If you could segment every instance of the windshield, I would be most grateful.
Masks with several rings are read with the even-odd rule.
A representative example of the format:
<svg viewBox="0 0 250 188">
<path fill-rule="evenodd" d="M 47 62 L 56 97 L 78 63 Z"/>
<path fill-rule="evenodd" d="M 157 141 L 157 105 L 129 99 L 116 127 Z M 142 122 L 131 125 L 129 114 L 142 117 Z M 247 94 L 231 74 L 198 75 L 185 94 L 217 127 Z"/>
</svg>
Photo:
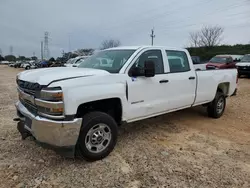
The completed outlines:
<svg viewBox="0 0 250 188">
<path fill-rule="evenodd" d="M 250 55 L 245 55 L 241 60 L 241 62 L 250 62 Z"/>
<path fill-rule="evenodd" d="M 78 59 L 78 60 L 73 63 L 75 64 L 80 64 L 86 60 L 83 58 L 80 59 Z"/>
<path fill-rule="evenodd" d="M 226 63 L 227 58 L 225 57 L 214 57 L 209 61 L 212 63 Z"/>
<path fill-rule="evenodd" d="M 122 67 L 133 53 L 136 51 L 134 50 L 104 50 L 106 51 L 101 51 L 93 55 L 88 58 L 77 67 L 80 68 L 91 68 L 105 70 L 111 73 L 118 73 Z"/>
</svg>

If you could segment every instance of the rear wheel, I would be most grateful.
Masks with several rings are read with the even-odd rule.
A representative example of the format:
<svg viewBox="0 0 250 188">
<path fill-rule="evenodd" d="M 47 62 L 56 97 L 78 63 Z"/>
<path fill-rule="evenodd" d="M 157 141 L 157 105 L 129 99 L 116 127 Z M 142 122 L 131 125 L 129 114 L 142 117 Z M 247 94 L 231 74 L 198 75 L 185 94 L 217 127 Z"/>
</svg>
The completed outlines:
<svg viewBox="0 0 250 188">
<path fill-rule="evenodd" d="M 210 103 L 209 104 L 207 108 L 208 116 L 214 118 L 219 118 L 223 115 L 226 105 L 226 100 L 225 95 L 221 92 L 217 92 L 215 97 L 213 101 Z"/>
<path fill-rule="evenodd" d="M 109 155 L 115 147 L 117 140 L 118 129 L 115 120 L 109 115 L 105 113 L 101 112 L 91 112 L 83 116 L 83 121 L 76 149 L 77 149 L 78 153 L 80 156 L 89 161 L 94 161 L 102 159 Z"/>
<path fill-rule="evenodd" d="M 28 66 L 24 69 L 29 70 L 30 68 L 30 66 Z"/>
</svg>

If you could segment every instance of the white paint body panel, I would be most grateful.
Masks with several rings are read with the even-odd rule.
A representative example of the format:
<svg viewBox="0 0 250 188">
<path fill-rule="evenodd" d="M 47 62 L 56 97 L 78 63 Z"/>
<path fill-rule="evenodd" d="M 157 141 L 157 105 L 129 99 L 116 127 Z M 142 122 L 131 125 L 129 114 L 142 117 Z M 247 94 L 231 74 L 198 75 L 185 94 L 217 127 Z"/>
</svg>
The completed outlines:
<svg viewBox="0 0 250 188">
<path fill-rule="evenodd" d="M 89 102 L 103 99 L 114 98 L 119 98 L 122 104 L 122 121 L 132 122 L 185 108 L 210 102 L 214 99 L 218 85 L 222 83 L 229 83 L 228 97 L 232 95 L 236 87 L 237 72 L 236 69 L 217 70 L 195 71 L 191 58 L 187 50 L 177 48 L 157 47 L 149 47 L 120 47 L 115 49 L 132 49 L 136 50 L 123 66 L 118 74 L 111 74 L 103 70 L 79 68 L 69 68 L 65 67 L 59 68 L 48 68 L 25 71 L 19 74 L 18 78 L 25 81 L 34 82 L 51 87 L 55 87 L 60 86 L 63 91 L 65 110 L 66 115 L 76 114 L 79 105 Z M 128 72 L 135 61 L 143 52 L 152 49 L 157 49 L 162 51 L 164 66 L 164 74 L 159 74 L 150 78 L 142 77 L 132 78 L 128 76 Z M 167 56 L 164 50 L 173 50 L 184 51 L 187 55 L 191 70 L 186 72 L 176 73 L 169 73 L 169 68 Z M 167 83 L 158 83 L 162 79 L 170 81 Z M 195 77 L 195 79 L 189 79 L 189 77 Z"/>
<path fill-rule="evenodd" d="M 202 70 L 206 70 L 206 64 L 208 63 L 205 63 L 201 64 L 194 64 L 195 70 L 199 69 Z"/>
</svg>

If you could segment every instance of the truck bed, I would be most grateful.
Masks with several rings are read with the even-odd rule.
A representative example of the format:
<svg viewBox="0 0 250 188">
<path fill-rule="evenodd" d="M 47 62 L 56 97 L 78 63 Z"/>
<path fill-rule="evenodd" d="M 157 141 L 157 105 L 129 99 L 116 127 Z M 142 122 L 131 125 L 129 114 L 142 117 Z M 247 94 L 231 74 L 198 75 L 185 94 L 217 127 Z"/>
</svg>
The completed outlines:
<svg viewBox="0 0 250 188">
<path fill-rule="evenodd" d="M 224 88 L 228 90 L 224 93 L 227 93 L 227 96 L 231 96 L 234 92 L 235 89 L 237 85 L 237 69 L 219 69 L 217 70 L 208 70 L 196 71 L 197 78 L 197 89 L 196 94 L 195 105 L 201 104 L 204 99 L 206 99 L 209 103 L 209 101 L 213 100 L 214 97 L 219 83 L 221 84 L 225 84 L 225 86 L 229 86 Z"/>
</svg>

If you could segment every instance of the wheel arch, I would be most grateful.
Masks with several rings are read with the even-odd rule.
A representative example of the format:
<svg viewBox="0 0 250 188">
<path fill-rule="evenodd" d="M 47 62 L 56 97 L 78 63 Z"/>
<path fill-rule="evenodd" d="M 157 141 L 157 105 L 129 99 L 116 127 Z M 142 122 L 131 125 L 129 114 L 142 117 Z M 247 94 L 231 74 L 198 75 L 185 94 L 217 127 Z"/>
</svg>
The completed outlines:
<svg viewBox="0 0 250 188">
<path fill-rule="evenodd" d="M 226 96 L 228 96 L 230 84 L 229 82 L 223 82 L 225 83 L 220 83 L 217 88 L 217 92 L 221 92 Z"/>
<path fill-rule="evenodd" d="M 116 97 L 112 98 L 109 98 L 98 100 L 88 102 L 80 104 L 77 109 L 76 116 L 77 118 L 81 117 L 86 114 L 90 112 L 97 111 L 103 112 L 108 114 L 112 116 L 115 120 L 118 125 L 120 125 L 122 121 L 122 116 L 123 112 L 122 105 L 122 101 L 120 98 Z"/>
</svg>

